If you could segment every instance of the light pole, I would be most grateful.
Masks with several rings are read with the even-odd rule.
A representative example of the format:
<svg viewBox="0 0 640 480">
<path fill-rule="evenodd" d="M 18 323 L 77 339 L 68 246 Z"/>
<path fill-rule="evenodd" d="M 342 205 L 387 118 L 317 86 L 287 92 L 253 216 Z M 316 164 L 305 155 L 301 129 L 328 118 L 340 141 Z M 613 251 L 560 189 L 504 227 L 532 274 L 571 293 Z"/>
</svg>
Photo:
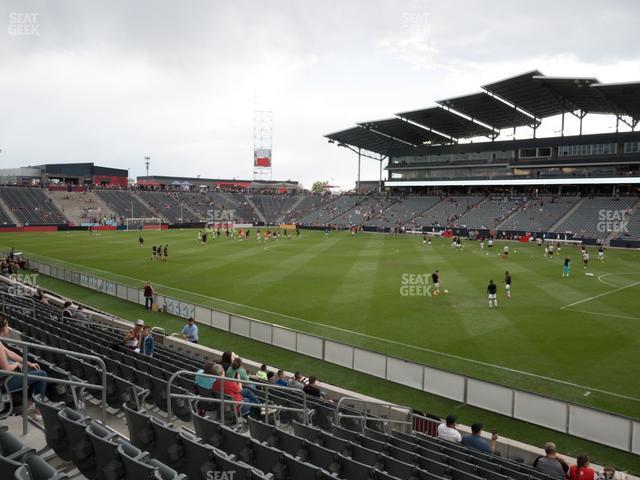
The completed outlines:
<svg viewBox="0 0 640 480">
<path fill-rule="evenodd" d="M 146 175 L 148 178 L 149 174 L 150 156 L 146 156 L 144 157 L 145 161 L 146 171 Z"/>
</svg>

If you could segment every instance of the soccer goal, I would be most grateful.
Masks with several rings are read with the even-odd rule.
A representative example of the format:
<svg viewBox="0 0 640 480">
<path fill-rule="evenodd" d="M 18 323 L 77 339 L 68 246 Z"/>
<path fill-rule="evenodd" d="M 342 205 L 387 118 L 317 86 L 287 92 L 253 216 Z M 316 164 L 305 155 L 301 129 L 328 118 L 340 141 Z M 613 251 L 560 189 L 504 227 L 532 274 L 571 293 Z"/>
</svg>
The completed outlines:
<svg viewBox="0 0 640 480">
<path fill-rule="evenodd" d="M 162 226 L 162 222 L 160 218 L 154 217 L 148 218 L 126 218 L 125 221 L 126 230 L 161 230 Z"/>
</svg>

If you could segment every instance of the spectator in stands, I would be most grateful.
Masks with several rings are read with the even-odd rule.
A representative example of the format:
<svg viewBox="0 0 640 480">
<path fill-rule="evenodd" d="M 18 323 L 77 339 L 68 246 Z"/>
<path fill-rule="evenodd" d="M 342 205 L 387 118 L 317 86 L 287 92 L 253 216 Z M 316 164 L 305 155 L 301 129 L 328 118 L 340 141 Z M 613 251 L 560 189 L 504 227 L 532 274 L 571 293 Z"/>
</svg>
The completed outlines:
<svg viewBox="0 0 640 480">
<path fill-rule="evenodd" d="M 9 264 L 4 258 L 0 263 L 0 275 L 7 277 L 11 276 L 10 275 Z"/>
<path fill-rule="evenodd" d="M 198 343 L 198 327 L 195 323 L 193 318 L 191 317 L 187 320 L 187 324 L 182 328 L 181 335 L 183 339 L 193 343 Z"/>
<path fill-rule="evenodd" d="M 154 340 L 153 336 L 151 332 L 151 326 L 145 325 L 142 329 L 140 344 L 140 353 L 145 354 L 143 355 L 153 356 L 154 350 Z"/>
<path fill-rule="evenodd" d="M 552 442 L 548 442 L 544 444 L 545 456 L 540 456 L 534 461 L 533 466 L 536 470 L 548 475 L 559 477 L 565 477 L 569 468 L 569 467 L 563 459 L 557 456 L 556 445 Z"/>
<path fill-rule="evenodd" d="M 577 457 L 577 461 L 576 465 L 570 466 L 566 476 L 567 480 L 595 480 L 596 475 L 594 470 L 589 466 L 589 459 L 586 454 L 582 454 Z"/>
<path fill-rule="evenodd" d="M 266 364 L 262 364 L 260 368 L 261 369 L 257 371 L 255 376 L 259 379 L 265 381 L 267 380 L 268 373 L 267 370 L 267 366 Z"/>
<path fill-rule="evenodd" d="M 82 306 L 78 306 L 78 308 L 73 312 L 72 317 L 75 319 L 82 321 L 88 321 L 87 315 L 86 315 Z"/>
<path fill-rule="evenodd" d="M 242 366 L 242 359 L 239 357 L 235 357 L 226 372 L 226 376 L 232 378 L 236 377 L 237 373 L 239 378 L 242 380 L 249 380 L 249 376 L 246 370 Z"/>
<path fill-rule="evenodd" d="M 153 305 L 153 300 L 154 290 L 150 282 L 148 281 L 147 281 L 144 287 L 145 309 L 150 310 L 152 309 Z"/>
<path fill-rule="evenodd" d="M 0 343 L 0 369 L 10 371 L 17 371 L 22 369 L 23 363 L 23 357 L 7 348 L 1 340 Z M 27 381 L 31 389 L 32 394 L 38 394 L 44 399 L 46 391 L 46 381 L 47 373 L 41 370 L 37 363 L 27 362 L 28 367 L 28 371 L 24 373 L 35 376 L 42 377 L 42 380 L 29 378 Z M 16 391 L 20 389 L 23 383 L 23 379 L 18 376 L 11 376 L 7 384 L 8 391 Z M 0 338 L 8 337 L 10 332 L 8 321 L 5 317 L 0 317 Z"/>
<path fill-rule="evenodd" d="M 284 371 L 282 369 L 278 370 L 276 375 L 277 377 L 275 384 L 286 387 L 288 387 L 288 382 L 285 375 Z"/>
<path fill-rule="evenodd" d="M 462 437 L 459 431 L 455 429 L 456 425 L 457 417 L 454 415 L 448 415 L 445 420 L 445 423 L 441 423 L 438 427 L 437 432 L 439 438 L 452 442 L 459 443 L 462 441 Z"/>
<path fill-rule="evenodd" d="M 226 372 L 231 365 L 233 356 L 233 352 L 226 351 L 228 352 L 223 352 L 221 359 L 219 363 L 222 367 L 225 372 Z"/>
<path fill-rule="evenodd" d="M 261 403 L 250 389 L 243 389 L 241 384 L 230 379 L 220 380 L 222 379 L 216 379 L 213 385 L 213 391 L 227 395 L 237 402 L 246 402 L 258 405 L 262 404 Z M 260 412 L 259 408 L 248 405 L 237 406 L 241 414 L 250 413 L 254 418 L 258 418 L 260 416 Z M 221 365 L 215 365 L 213 369 L 214 375 L 224 377 L 225 373 Z"/>
<path fill-rule="evenodd" d="M 496 444 L 498 436 L 496 431 L 492 432 L 491 440 L 489 442 L 481 436 L 483 425 L 478 423 L 476 423 L 471 426 L 471 434 L 465 435 L 462 439 L 462 445 L 468 448 L 474 449 L 488 453 L 496 453 Z"/>
<path fill-rule="evenodd" d="M 44 293 L 42 289 L 39 286 L 33 296 L 34 300 L 41 303 L 46 304 L 48 303 L 48 300 L 44 297 Z"/>
<path fill-rule="evenodd" d="M 126 333 L 123 339 L 123 343 L 125 347 L 131 350 L 135 350 L 140 344 L 141 333 L 144 326 L 144 320 L 138 319 L 135 324 L 134 328 Z"/>
<path fill-rule="evenodd" d="M 310 376 L 307 384 L 302 391 L 308 395 L 309 395 L 321 398 L 325 396 L 323 394 L 317 385 L 317 380 L 316 376 Z"/>
<path fill-rule="evenodd" d="M 273 371 L 269 371 L 267 374 L 267 381 L 270 383 L 275 384 L 277 378 L 274 372 Z"/>
<path fill-rule="evenodd" d="M 62 315 L 65 318 L 73 318 L 72 302 L 68 301 L 65 301 L 63 310 Z"/>
<path fill-rule="evenodd" d="M 292 377 L 288 383 L 288 387 L 295 388 L 304 389 L 305 385 L 303 381 L 302 380 L 302 376 L 299 372 L 295 372 L 293 378 Z"/>
<path fill-rule="evenodd" d="M 625 480 L 625 475 L 621 472 L 617 472 L 613 466 L 605 466 L 603 472 L 598 476 L 598 480 Z"/>
<path fill-rule="evenodd" d="M 201 387 L 208 390 L 212 390 L 215 379 L 213 378 L 196 375 L 195 379 L 195 383 Z M 202 369 L 197 370 L 196 374 L 214 375 L 214 368 L 216 364 L 210 361 L 208 361 L 204 364 Z"/>
</svg>

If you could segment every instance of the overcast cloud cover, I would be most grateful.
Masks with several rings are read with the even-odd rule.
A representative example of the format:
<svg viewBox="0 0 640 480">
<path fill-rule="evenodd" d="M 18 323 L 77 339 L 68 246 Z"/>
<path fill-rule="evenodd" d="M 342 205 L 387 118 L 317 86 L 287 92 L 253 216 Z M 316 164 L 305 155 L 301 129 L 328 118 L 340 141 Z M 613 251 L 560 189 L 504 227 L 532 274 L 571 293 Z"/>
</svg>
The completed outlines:
<svg viewBox="0 0 640 480">
<path fill-rule="evenodd" d="M 193 0 L 182 1 L 2 0 L 0 8 L 0 104 L 0 167 L 45 163 L 89 161 L 129 169 L 132 176 L 144 174 L 144 155 L 151 155 L 151 174 L 251 179 L 254 105 L 274 112 L 274 178 L 301 180 L 307 188 L 314 180 L 328 180 L 345 188 L 353 185 L 357 165 L 353 154 L 328 143 L 322 135 L 353 126 L 355 122 L 385 118 L 396 112 L 431 106 L 435 100 L 477 91 L 482 84 L 534 69 L 553 76 L 595 76 L 605 82 L 640 80 L 639 1 L 485 1 L 377 0 L 307 1 L 299 0 L 243 1 Z M 16 35 L 16 23 L 26 22 L 20 13 L 35 13 L 36 35 Z M 378 178 L 377 162 L 364 162 L 363 179 Z M 600 119 L 585 128 L 612 128 L 612 119 Z M 544 131 L 552 135 L 558 124 L 548 121 Z"/>
</svg>

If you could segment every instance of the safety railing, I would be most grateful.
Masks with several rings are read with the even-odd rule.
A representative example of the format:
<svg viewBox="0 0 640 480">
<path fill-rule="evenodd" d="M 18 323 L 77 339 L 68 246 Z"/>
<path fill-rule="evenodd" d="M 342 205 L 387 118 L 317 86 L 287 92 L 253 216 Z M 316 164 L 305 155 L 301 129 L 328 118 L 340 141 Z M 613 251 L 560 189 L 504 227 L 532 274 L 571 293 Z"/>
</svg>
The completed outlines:
<svg viewBox="0 0 640 480">
<path fill-rule="evenodd" d="M 47 383 L 60 384 L 87 389 L 92 389 L 101 391 L 101 400 L 102 422 L 106 424 L 107 404 L 107 372 L 106 365 L 103 359 L 97 356 L 48 346 L 4 337 L 0 341 L 7 344 L 20 347 L 22 355 L 21 372 L 4 370 L 0 370 L 0 375 L 5 376 L 16 376 L 22 378 L 22 403 L 23 435 L 28 434 L 28 396 L 29 380 L 43 381 Z M 84 359 L 96 361 L 102 370 L 102 385 L 93 384 L 86 382 L 38 376 L 29 374 L 28 359 L 30 349 L 60 353 Z M 11 391 L 7 392 L 11 396 Z"/>
<path fill-rule="evenodd" d="M 36 312 L 36 304 L 34 299 L 21 295 L 13 294 L 8 292 L 2 291 L 0 294 L 0 298 L 2 305 L 2 312 L 6 314 L 6 308 L 9 304 L 15 308 L 19 308 L 23 312 L 28 311 L 31 318 L 35 318 Z M 25 307 L 24 302 L 29 303 L 30 307 Z"/>
<path fill-rule="evenodd" d="M 197 401 L 220 404 L 220 417 L 223 424 L 225 420 L 225 405 L 229 405 L 257 407 L 265 407 L 267 413 L 264 417 L 267 424 L 269 423 L 269 411 L 285 411 L 301 413 L 305 426 L 309 421 L 309 410 L 307 404 L 307 395 L 299 389 L 267 383 L 256 383 L 256 381 L 236 379 L 184 370 L 180 370 L 172 374 L 167 383 L 167 418 L 170 423 L 173 417 L 173 412 L 171 398 L 188 400 L 192 402 Z M 221 381 L 220 389 L 212 390 L 212 395 L 218 395 L 220 396 L 205 397 L 200 395 L 173 393 L 172 389 L 175 379 L 181 376 L 188 377 L 195 377 L 212 379 L 216 382 Z M 233 382 L 249 386 L 250 389 L 257 385 L 264 389 L 265 395 L 264 404 L 258 404 L 250 402 L 229 400 L 225 399 L 224 388 L 225 382 Z M 277 390 L 290 392 L 294 392 L 298 395 L 302 394 L 301 398 L 302 402 L 302 408 L 287 407 L 273 403 L 269 404 L 269 390 Z"/>
<path fill-rule="evenodd" d="M 361 425 L 364 430 L 367 422 L 381 422 L 389 434 L 394 425 L 398 425 L 409 426 L 409 430 L 413 428 L 413 410 L 409 407 L 400 406 L 396 404 L 366 400 L 352 397 L 342 397 L 336 402 L 335 413 L 335 418 L 339 426 L 341 418 L 361 420 Z M 372 406 L 385 409 L 388 411 L 387 416 L 372 416 L 367 414 Z M 406 409 L 405 416 L 406 420 L 392 418 L 393 411 L 399 412 Z M 341 408 L 363 412 L 358 414 L 346 414 L 341 412 Z M 355 402 L 362 404 L 362 408 L 357 408 L 350 405 L 344 405 L 348 402 Z"/>
</svg>

